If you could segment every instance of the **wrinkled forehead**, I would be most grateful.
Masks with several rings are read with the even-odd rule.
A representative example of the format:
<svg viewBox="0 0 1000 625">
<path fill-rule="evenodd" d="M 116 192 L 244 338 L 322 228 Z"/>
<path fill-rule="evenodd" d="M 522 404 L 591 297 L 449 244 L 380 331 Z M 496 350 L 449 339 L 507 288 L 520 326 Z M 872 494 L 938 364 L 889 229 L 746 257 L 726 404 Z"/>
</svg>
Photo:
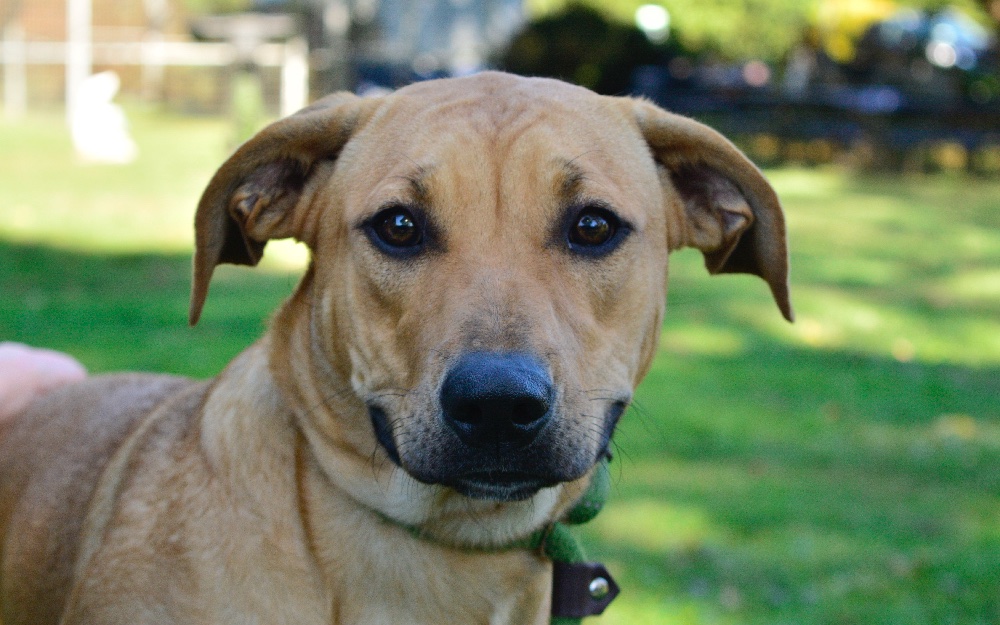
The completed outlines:
<svg viewBox="0 0 1000 625">
<path fill-rule="evenodd" d="M 372 191 L 382 194 L 422 192 L 461 193 L 463 201 L 475 201 L 475 195 L 495 197 L 498 193 L 512 200 L 524 193 L 568 194 L 577 193 L 601 196 L 610 201 L 635 194 L 639 188 L 655 188 L 655 167 L 637 130 L 611 98 L 600 97 L 584 89 L 553 81 L 487 76 L 481 78 L 416 84 L 387 97 L 365 128 L 356 161 L 366 168 Z"/>
</svg>

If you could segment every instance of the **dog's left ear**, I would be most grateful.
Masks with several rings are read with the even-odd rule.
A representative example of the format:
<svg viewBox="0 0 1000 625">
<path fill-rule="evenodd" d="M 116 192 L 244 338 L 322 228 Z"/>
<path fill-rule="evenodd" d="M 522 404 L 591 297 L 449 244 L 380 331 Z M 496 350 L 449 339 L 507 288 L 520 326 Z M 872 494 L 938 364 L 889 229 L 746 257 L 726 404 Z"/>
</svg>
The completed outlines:
<svg viewBox="0 0 1000 625">
<path fill-rule="evenodd" d="M 296 237 L 298 229 L 295 208 L 308 179 L 318 162 L 335 159 L 359 124 L 366 104 L 372 102 L 347 93 L 337 93 L 323 99 L 291 116 L 273 123 L 241 146 L 217 171 L 201 197 L 195 219 L 196 242 L 189 322 L 194 325 L 200 316 L 214 269 L 218 264 L 227 263 L 255 266 L 260 260 L 268 239 Z"/>
<path fill-rule="evenodd" d="M 702 250 L 709 273 L 747 273 L 757 275 L 766 281 L 781 312 L 786 319 L 793 321 L 788 284 L 788 256 L 783 213 L 776 193 L 760 172 L 738 148 L 714 130 L 689 118 L 667 112 L 645 101 L 629 100 L 641 132 L 649 146 L 654 158 L 664 171 L 660 178 L 675 189 L 683 205 L 678 225 L 669 233 L 671 250 L 687 246 Z"/>
</svg>

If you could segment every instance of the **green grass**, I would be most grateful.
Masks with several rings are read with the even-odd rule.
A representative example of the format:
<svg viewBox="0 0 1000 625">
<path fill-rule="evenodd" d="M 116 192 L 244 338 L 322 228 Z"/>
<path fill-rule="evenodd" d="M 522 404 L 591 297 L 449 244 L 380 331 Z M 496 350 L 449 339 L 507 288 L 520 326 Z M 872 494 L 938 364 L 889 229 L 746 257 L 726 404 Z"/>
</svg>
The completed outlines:
<svg viewBox="0 0 1000 625">
<path fill-rule="evenodd" d="M 662 350 L 617 435 L 613 497 L 600 517 L 580 530 L 592 555 L 604 559 L 624 584 L 624 594 L 599 622 L 610 625 L 679 624 L 841 625 L 984 624 L 1000 622 L 1000 214 L 1000 182 L 959 178 L 854 178 L 833 170 L 781 170 L 768 172 L 787 208 L 792 246 L 795 325 L 784 324 L 760 280 L 743 277 L 707 277 L 696 253 L 675 254 Z M 294 286 L 295 276 L 279 261 L 257 270 L 224 269 L 216 280 L 201 323 L 194 330 L 186 326 L 191 214 L 201 188 L 226 153 L 227 126 L 216 121 L 173 118 L 132 111 L 141 160 L 127 167 L 80 166 L 72 160 L 59 118 L 38 116 L 18 125 L 0 124 L 0 337 L 71 351 L 93 370 L 154 369 L 207 377 L 263 331 L 269 313 Z"/>
</svg>

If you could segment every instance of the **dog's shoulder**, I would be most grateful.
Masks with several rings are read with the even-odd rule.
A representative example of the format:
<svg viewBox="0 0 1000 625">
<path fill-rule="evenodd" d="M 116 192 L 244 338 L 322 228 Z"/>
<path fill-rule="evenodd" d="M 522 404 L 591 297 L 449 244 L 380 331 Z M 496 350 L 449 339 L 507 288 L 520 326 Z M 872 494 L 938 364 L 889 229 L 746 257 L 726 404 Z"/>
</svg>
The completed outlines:
<svg viewBox="0 0 1000 625">
<path fill-rule="evenodd" d="M 0 543 L 5 567 L 16 564 L 19 583 L 8 588 L 23 596 L 2 598 L 18 605 L 32 597 L 46 597 L 44 605 L 31 605 L 31 610 L 61 610 L 62 603 L 51 594 L 37 592 L 36 584 L 48 589 L 67 588 L 76 554 L 65 552 L 75 550 L 97 484 L 115 453 L 148 416 L 164 405 L 203 389 L 205 384 L 174 376 L 129 373 L 95 376 L 45 394 L 7 424 L 0 445 Z"/>
<path fill-rule="evenodd" d="M 9 423 L 0 442 L 0 472 L 9 477 L 14 469 L 27 475 L 50 468 L 65 472 L 74 472 L 80 468 L 73 459 L 89 464 L 101 464 L 141 418 L 182 390 L 195 384 L 192 380 L 176 376 L 132 373 L 93 376 L 81 382 L 56 389 L 40 397 Z M 74 469 L 66 469 L 66 465 L 74 465 Z"/>
</svg>

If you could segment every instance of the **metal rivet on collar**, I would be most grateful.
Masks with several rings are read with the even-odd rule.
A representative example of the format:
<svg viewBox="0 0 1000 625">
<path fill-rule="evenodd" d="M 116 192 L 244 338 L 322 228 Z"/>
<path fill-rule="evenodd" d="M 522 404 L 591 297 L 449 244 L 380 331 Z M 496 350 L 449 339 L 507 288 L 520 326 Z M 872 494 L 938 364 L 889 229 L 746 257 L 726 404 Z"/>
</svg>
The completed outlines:
<svg viewBox="0 0 1000 625">
<path fill-rule="evenodd" d="M 596 600 L 604 599 L 610 593 L 610 583 L 606 578 L 598 576 L 590 582 L 588 590 L 591 597 Z"/>
</svg>

